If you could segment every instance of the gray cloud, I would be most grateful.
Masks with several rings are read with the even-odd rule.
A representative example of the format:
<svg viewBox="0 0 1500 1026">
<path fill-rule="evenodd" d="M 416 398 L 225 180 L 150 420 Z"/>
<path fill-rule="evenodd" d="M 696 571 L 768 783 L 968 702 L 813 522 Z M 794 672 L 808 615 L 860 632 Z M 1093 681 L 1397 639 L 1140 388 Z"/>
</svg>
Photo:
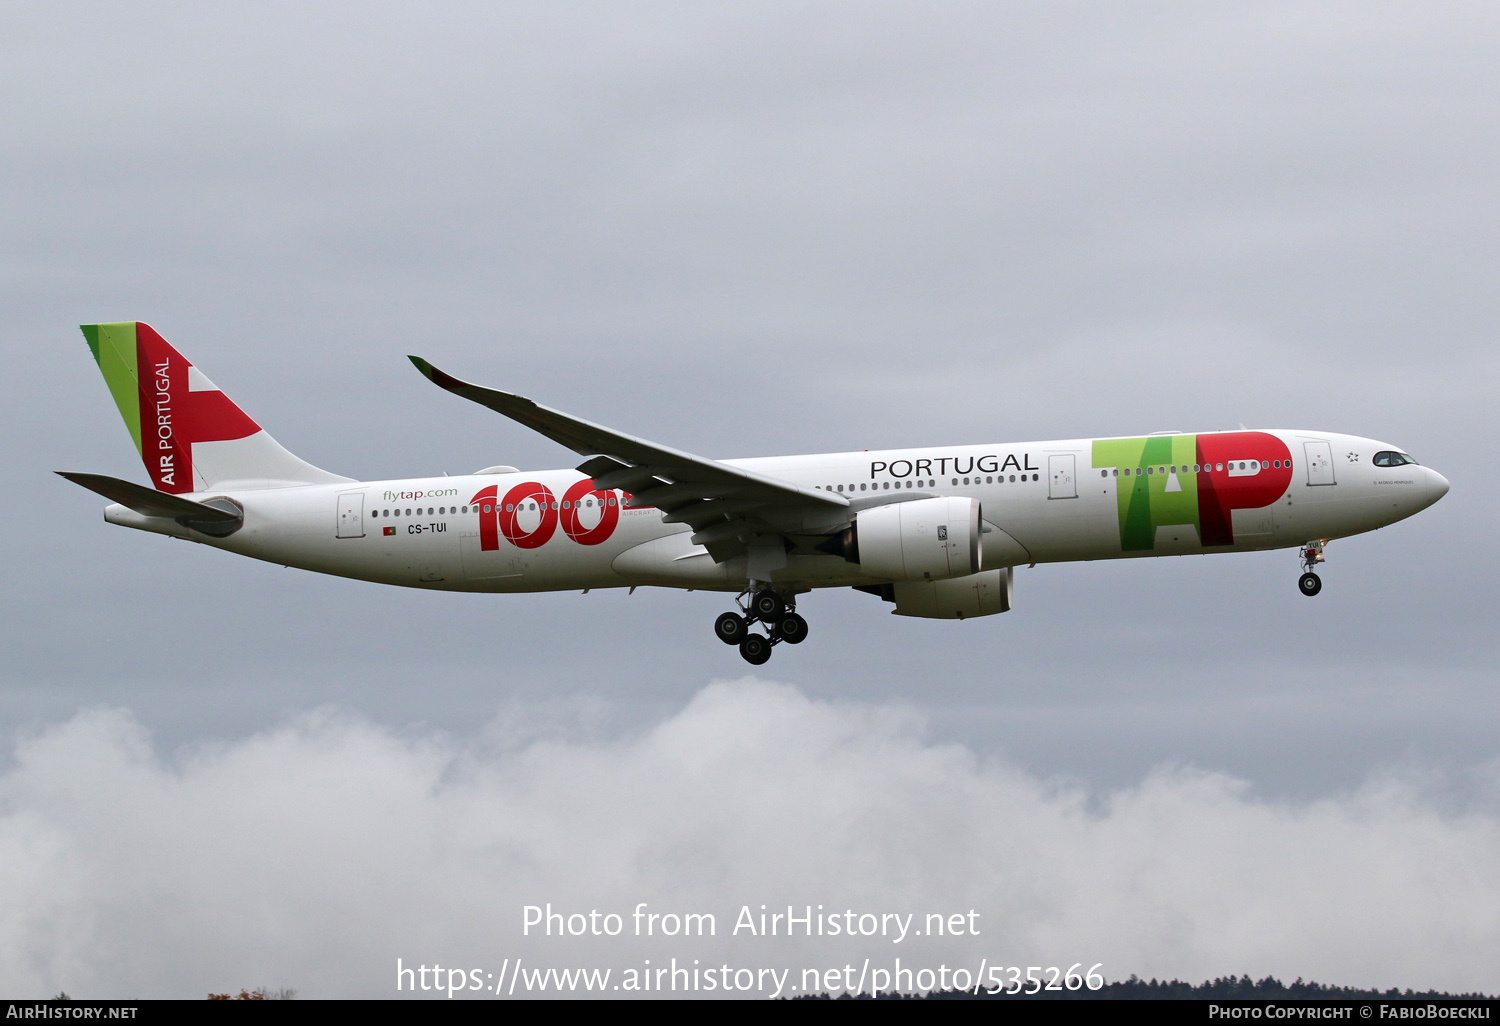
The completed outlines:
<svg viewBox="0 0 1500 1026">
<path fill-rule="evenodd" d="M 1235 778 L 1182 765 L 1159 767 L 1130 785 L 1101 791 L 1052 781 L 927 736 L 923 716 L 909 705 L 817 701 L 787 686 L 750 680 L 710 685 L 668 716 L 635 729 L 587 726 L 599 710 L 517 706 L 469 741 L 429 731 L 402 734 L 333 708 L 305 714 L 241 741 L 163 752 L 126 711 L 94 709 L 19 743 L 0 786 L 0 869 L 8 881 L 0 969 L 12 993 L 191 997 L 245 985 L 296 986 L 305 996 L 390 996 L 396 961 L 498 971 L 505 957 L 531 965 L 641 967 L 645 960 L 794 968 L 873 964 L 916 966 L 1103 962 L 1108 975 L 1203 977 L 1233 970 L 1365 985 L 1495 989 L 1490 949 L 1500 917 L 1500 891 L 1490 870 L 1500 833 L 1494 765 L 1476 770 L 1480 789 L 1458 806 L 1433 802 L 1448 784 L 1416 773 L 1382 773 L 1339 795 L 1311 801 L 1268 801 Z M 979 936 L 888 940 L 733 936 L 740 905 L 882 912 L 979 912 Z M 630 913 L 639 901 L 660 912 L 715 912 L 718 935 L 700 940 L 522 937 L 524 904 L 573 911 Z"/>
</svg>

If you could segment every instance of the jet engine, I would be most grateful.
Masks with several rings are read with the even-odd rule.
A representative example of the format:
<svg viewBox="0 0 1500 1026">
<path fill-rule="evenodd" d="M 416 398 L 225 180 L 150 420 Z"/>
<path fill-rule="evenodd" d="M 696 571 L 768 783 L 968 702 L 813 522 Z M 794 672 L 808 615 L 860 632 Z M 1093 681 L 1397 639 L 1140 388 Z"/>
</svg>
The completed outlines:
<svg viewBox="0 0 1500 1026">
<path fill-rule="evenodd" d="M 894 614 L 928 618 L 959 619 L 996 614 L 1009 611 L 1013 594 L 1013 568 L 1008 567 L 958 578 L 928 582 L 897 583 L 892 586 L 895 605 Z"/>
<path fill-rule="evenodd" d="M 885 585 L 855 586 L 858 590 L 877 595 L 896 606 L 892 612 L 898 615 L 942 619 L 964 619 L 1010 611 L 1013 595 L 1013 567 L 1005 567 L 962 577 L 930 581 L 899 582 Z"/>
<path fill-rule="evenodd" d="M 841 541 L 844 558 L 872 576 L 897 581 L 937 581 L 977 574 L 981 565 L 981 502 L 968 497 L 946 496 L 889 504 L 859 511 Z"/>
</svg>

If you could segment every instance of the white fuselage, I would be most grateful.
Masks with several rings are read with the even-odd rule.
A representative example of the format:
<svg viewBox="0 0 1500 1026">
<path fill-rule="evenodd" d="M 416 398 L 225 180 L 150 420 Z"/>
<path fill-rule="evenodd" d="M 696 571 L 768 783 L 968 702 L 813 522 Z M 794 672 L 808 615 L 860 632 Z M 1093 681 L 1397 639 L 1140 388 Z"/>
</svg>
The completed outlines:
<svg viewBox="0 0 1500 1026">
<path fill-rule="evenodd" d="M 1270 431 L 1095 440 L 1090 439 L 731 460 L 723 462 L 803 486 L 842 493 L 855 511 L 908 493 L 973 498 L 981 504 L 984 526 L 982 563 L 985 569 L 1031 563 L 1282 548 L 1369 531 L 1408 517 L 1436 501 L 1449 487 L 1441 475 L 1415 464 L 1377 468 L 1371 457 L 1393 447 L 1359 437 L 1318 432 Z M 109 522 L 189 539 L 251 557 L 317 572 L 406 587 L 477 592 L 526 592 L 649 585 L 739 592 L 746 582 L 745 556 L 716 563 L 684 524 L 665 523 L 657 508 L 625 509 L 623 492 L 591 493 L 576 469 L 193 493 L 192 499 L 231 498 L 244 508 L 243 528 L 226 538 L 212 538 L 165 519 L 142 516 L 117 504 L 105 510 Z M 887 583 L 842 558 L 797 546 L 773 580 L 788 590 Z M 1200 494 L 1228 494 L 1253 477 L 1265 504 L 1225 509 L 1225 524 L 1213 529 L 1199 518 Z M 513 497 L 501 535 L 483 531 L 487 501 L 502 508 Z M 1172 453 L 1146 466 L 1119 466 L 1121 450 Z M 1196 457 L 1216 445 L 1229 445 L 1229 468 Z M 1255 449 L 1255 439 L 1277 441 L 1274 470 L 1268 452 L 1233 452 L 1232 445 Z M 1266 470 L 1235 469 L 1265 458 Z"/>
</svg>

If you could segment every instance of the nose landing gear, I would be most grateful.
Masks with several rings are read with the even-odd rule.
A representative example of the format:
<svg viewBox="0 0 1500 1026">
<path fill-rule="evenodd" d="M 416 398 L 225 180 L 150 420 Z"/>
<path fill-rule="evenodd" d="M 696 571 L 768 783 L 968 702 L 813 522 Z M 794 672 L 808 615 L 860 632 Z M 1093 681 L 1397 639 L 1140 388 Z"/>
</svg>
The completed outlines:
<svg viewBox="0 0 1500 1026">
<path fill-rule="evenodd" d="M 1304 572 L 1299 579 L 1299 589 L 1303 595 L 1310 597 L 1317 595 L 1322 589 L 1321 577 L 1313 570 L 1317 565 L 1324 562 L 1324 541 L 1309 541 L 1300 551 L 1301 562 Z"/>
<path fill-rule="evenodd" d="M 715 621 L 715 635 L 726 644 L 737 645 L 744 659 L 754 665 L 760 665 L 769 660 L 773 646 L 780 643 L 797 644 L 805 640 L 808 630 L 807 621 L 795 612 L 795 604 L 768 587 L 742 593 L 736 600 L 743 613 L 725 612 Z M 766 635 L 751 633 L 750 627 L 757 623 L 764 624 Z"/>
</svg>

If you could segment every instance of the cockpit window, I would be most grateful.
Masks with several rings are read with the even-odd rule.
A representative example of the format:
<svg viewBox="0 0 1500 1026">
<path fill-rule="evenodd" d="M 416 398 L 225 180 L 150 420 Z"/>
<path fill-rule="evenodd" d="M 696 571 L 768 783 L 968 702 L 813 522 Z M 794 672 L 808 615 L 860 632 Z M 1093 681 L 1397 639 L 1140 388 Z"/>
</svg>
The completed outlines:
<svg viewBox="0 0 1500 1026">
<path fill-rule="evenodd" d="M 1372 465 L 1379 467 L 1396 467 L 1408 464 L 1417 465 L 1417 461 L 1407 454 L 1391 451 L 1378 452 L 1373 458 Z"/>
</svg>

